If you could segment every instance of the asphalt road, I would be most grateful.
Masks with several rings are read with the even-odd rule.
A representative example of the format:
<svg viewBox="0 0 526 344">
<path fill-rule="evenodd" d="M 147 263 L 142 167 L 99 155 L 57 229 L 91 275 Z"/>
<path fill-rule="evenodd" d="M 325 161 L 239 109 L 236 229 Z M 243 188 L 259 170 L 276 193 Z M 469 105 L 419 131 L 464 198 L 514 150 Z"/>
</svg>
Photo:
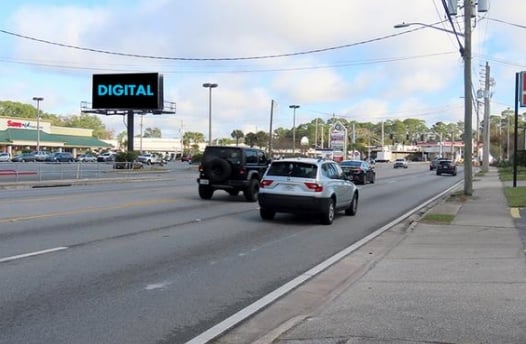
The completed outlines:
<svg viewBox="0 0 526 344">
<path fill-rule="evenodd" d="M 0 343 L 183 343 L 192 338 L 304 272 L 458 181 L 463 176 L 437 176 L 424 164 L 410 164 L 409 169 L 393 169 L 391 164 L 377 165 L 377 183 L 360 186 L 361 194 L 357 217 L 349 217 L 339 213 L 332 226 L 323 226 L 314 218 L 279 213 L 271 223 L 261 221 L 256 203 L 245 202 L 242 195 L 233 197 L 219 190 L 209 202 L 198 198 L 195 167 L 177 163 L 165 174 L 134 182 L 17 190 L 2 190 L 0 196 Z"/>
</svg>

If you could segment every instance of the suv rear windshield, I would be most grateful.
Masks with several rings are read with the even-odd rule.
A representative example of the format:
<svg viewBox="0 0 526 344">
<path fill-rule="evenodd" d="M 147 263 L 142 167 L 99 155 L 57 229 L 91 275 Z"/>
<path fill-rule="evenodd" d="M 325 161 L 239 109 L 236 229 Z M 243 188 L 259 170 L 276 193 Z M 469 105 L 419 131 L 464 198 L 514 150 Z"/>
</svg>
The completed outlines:
<svg viewBox="0 0 526 344">
<path fill-rule="evenodd" d="M 203 160 L 208 160 L 216 158 L 224 159 L 229 161 L 232 163 L 241 163 L 242 156 L 240 148 L 230 147 L 207 147 L 203 156 Z"/>
<path fill-rule="evenodd" d="M 316 177 L 317 170 L 317 166 L 312 164 L 297 162 L 287 162 L 285 161 L 281 162 L 277 161 L 272 163 L 267 173 L 267 176 L 288 176 L 293 177 L 312 178 Z"/>
</svg>

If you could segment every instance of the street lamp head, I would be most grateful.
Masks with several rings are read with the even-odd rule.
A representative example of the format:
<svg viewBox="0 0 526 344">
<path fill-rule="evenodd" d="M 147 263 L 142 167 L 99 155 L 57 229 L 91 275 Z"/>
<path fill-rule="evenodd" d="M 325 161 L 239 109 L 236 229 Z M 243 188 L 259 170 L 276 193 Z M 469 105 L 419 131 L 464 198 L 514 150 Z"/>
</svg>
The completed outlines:
<svg viewBox="0 0 526 344">
<path fill-rule="evenodd" d="M 289 105 L 289 108 L 296 109 L 301 107 L 298 105 Z"/>
<path fill-rule="evenodd" d="M 402 22 L 402 23 L 394 25 L 393 27 L 397 29 L 400 28 L 405 28 L 416 25 L 425 28 L 429 28 L 445 32 L 459 36 L 463 37 L 465 35 L 462 33 L 451 30 L 439 27 L 432 25 L 419 22 L 414 22 L 408 23 Z"/>
<path fill-rule="evenodd" d="M 35 101 L 42 101 L 45 99 L 42 97 L 33 97 L 32 99 Z"/>
<path fill-rule="evenodd" d="M 405 28 L 410 26 L 410 24 L 406 24 L 405 22 L 400 23 L 402 24 L 398 24 L 394 25 L 394 28 Z"/>
<path fill-rule="evenodd" d="M 201 86 L 208 88 L 214 88 L 218 86 L 218 84 L 216 83 L 205 83 Z"/>
</svg>

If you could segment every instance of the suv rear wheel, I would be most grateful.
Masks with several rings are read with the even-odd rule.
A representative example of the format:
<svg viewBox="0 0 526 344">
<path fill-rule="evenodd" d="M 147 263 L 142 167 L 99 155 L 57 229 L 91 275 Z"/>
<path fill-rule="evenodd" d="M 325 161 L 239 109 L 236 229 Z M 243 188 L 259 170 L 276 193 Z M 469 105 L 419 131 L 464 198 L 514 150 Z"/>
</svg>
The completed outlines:
<svg viewBox="0 0 526 344">
<path fill-rule="evenodd" d="M 260 217 L 264 220 L 272 220 L 275 216 L 276 211 L 266 208 L 260 208 Z"/>
<path fill-rule="evenodd" d="M 332 224 L 335 216 L 335 207 L 334 200 L 330 197 L 327 201 L 326 207 L 323 212 L 321 216 L 321 223 L 325 225 L 329 225 Z"/>
<path fill-rule="evenodd" d="M 354 193 L 353 198 L 348 208 L 346 209 L 345 210 L 345 214 L 348 215 L 352 216 L 356 215 L 357 211 L 358 203 L 358 198 L 356 193 Z"/>
<path fill-rule="evenodd" d="M 199 196 L 203 199 L 211 199 L 214 191 L 211 187 L 204 185 L 199 185 L 198 192 L 199 192 Z"/>
<path fill-rule="evenodd" d="M 256 179 L 251 179 L 248 184 L 247 188 L 244 191 L 244 195 L 246 200 L 250 202 L 254 202 L 258 200 L 259 185 L 259 181 Z"/>
</svg>

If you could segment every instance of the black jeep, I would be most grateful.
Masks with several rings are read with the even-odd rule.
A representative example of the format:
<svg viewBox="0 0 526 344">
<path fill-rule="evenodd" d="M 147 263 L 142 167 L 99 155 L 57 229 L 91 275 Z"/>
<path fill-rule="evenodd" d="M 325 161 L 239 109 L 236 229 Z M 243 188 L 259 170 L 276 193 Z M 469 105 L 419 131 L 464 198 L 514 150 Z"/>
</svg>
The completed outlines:
<svg viewBox="0 0 526 344">
<path fill-rule="evenodd" d="M 212 195 L 215 190 L 224 190 L 234 196 L 243 191 L 245 199 L 250 202 L 254 202 L 258 200 L 259 182 L 270 162 L 266 157 L 264 152 L 260 149 L 244 147 L 230 146 L 207 146 L 203 154 L 199 168 L 199 178 L 197 179 L 199 195 L 202 199 L 211 199 Z"/>
</svg>

